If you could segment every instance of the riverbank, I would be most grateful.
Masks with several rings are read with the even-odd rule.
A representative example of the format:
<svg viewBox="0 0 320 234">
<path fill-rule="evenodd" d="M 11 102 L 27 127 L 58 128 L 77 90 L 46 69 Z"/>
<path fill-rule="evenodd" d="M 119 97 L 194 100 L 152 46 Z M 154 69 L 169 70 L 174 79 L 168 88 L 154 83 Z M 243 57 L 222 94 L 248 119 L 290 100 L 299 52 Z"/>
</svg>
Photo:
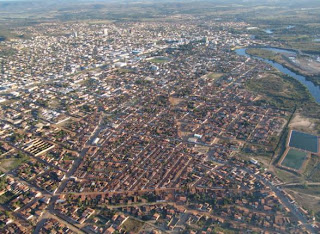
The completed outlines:
<svg viewBox="0 0 320 234">
<path fill-rule="evenodd" d="M 264 62 L 272 66 L 284 74 L 288 76 L 293 78 L 305 87 L 307 88 L 310 93 L 317 104 L 320 104 L 320 86 L 315 86 L 312 82 L 307 80 L 306 77 L 300 75 L 281 65 L 281 64 L 274 61 L 257 56 L 252 56 L 246 53 L 247 49 L 248 48 L 242 48 L 240 49 L 236 49 L 235 51 L 238 55 L 255 58 Z M 313 101 L 311 100 L 310 99 L 309 103 Z"/>
<path fill-rule="evenodd" d="M 286 56 L 280 53 L 276 53 L 270 50 L 266 49 L 262 48 L 247 48 L 246 53 L 252 56 L 255 56 L 270 60 L 272 61 L 280 64 L 286 68 L 293 71 L 294 72 L 299 75 L 303 76 L 307 79 L 305 80 L 311 81 L 314 85 L 319 86 L 320 86 L 320 72 L 317 74 L 313 74 L 309 72 L 304 71 L 296 65 L 293 65 L 293 62 Z M 288 49 L 281 49 L 283 50 L 287 50 L 289 54 L 290 52 L 298 54 L 300 52 Z"/>
</svg>

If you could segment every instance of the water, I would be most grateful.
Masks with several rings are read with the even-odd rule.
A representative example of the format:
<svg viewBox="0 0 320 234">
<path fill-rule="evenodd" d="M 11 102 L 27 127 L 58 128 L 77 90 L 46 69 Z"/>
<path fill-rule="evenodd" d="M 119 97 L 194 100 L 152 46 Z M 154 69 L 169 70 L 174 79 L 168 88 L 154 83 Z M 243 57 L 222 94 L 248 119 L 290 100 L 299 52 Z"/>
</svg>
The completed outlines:
<svg viewBox="0 0 320 234">
<path fill-rule="evenodd" d="M 314 98 L 316 102 L 320 104 L 320 87 L 315 85 L 310 81 L 307 80 L 305 76 L 299 75 L 287 68 L 286 68 L 280 64 L 272 61 L 270 60 L 255 56 L 251 56 L 246 53 L 246 48 L 243 48 L 235 50 L 237 54 L 242 56 L 251 57 L 258 59 L 265 62 L 279 70 L 281 72 L 297 80 L 305 86 L 309 91 Z M 267 49 L 274 49 L 272 48 L 264 48 Z M 289 50 L 288 50 L 287 52 L 293 52 Z"/>
<path fill-rule="evenodd" d="M 292 131 L 290 139 L 289 146 L 299 149 L 305 150 L 308 151 L 315 153 L 318 153 L 318 137 L 316 136 L 301 132 L 296 131 Z"/>
</svg>

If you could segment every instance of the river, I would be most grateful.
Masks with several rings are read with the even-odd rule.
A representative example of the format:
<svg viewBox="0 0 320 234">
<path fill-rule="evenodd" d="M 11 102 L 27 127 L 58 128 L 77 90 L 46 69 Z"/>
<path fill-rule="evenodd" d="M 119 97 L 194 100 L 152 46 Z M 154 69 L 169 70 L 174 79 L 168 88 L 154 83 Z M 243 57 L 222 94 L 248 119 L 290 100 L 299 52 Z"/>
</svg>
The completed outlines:
<svg viewBox="0 0 320 234">
<path fill-rule="evenodd" d="M 308 81 L 305 77 L 294 72 L 278 63 L 274 62 L 270 60 L 266 59 L 256 56 L 251 56 L 246 53 L 246 48 L 239 48 L 241 49 L 236 49 L 235 51 L 238 55 L 255 58 L 265 62 L 269 64 L 277 69 L 281 72 L 297 80 L 305 86 L 309 91 L 314 98 L 317 103 L 320 104 L 320 87 L 315 85 L 310 81 Z M 265 48 L 263 49 L 274 50 L 274 48 Z M 293 52 L 288 50 L 288 54 Z"/>
</svg>

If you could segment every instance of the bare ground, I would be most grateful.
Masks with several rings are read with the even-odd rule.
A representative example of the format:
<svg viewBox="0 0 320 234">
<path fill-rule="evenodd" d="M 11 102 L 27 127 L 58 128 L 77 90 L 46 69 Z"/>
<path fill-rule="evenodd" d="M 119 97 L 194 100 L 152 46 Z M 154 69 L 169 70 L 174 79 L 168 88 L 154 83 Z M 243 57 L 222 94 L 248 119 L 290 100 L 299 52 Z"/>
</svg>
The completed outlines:
<svg viewBox="0 0 320 234">
<path fill-rule="evenodd" d="M 315 128 L 315 124 L 313 120 L 313 119 L 308 118 L 304 117 L 299 114 L 296 114 L 289 125 L 290 128 L 302 131 L 306 131 L 313 132 Z"/>
</svg>

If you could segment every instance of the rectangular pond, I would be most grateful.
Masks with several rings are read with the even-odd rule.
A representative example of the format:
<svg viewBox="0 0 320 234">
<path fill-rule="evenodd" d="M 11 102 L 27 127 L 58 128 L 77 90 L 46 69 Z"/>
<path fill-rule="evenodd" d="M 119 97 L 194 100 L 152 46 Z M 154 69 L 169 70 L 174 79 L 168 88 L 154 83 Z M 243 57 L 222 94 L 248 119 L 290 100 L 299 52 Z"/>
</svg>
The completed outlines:
<svg viewBox="0 0 320 234">
<path fill-rule="evenodd" d="M 292 168 L 293 169 L 298 170 L 302 167 L 303 163 L 306 159 L 307 158 L 307 154 L 308 153 L 293 149 L 290 149 L 281 164 L 282 165 L 286 167 Z"/>
<path fill-rule="evenodd" d="M 290 147 L 294 147 L 295 148 L 304 150 L 315 153 L 318 153 L 318 145 L 319 141 L 318 137 L 313 135 L 301 132 L 296 131 L 292 131 L 289 144 Z"/>
</svg>

